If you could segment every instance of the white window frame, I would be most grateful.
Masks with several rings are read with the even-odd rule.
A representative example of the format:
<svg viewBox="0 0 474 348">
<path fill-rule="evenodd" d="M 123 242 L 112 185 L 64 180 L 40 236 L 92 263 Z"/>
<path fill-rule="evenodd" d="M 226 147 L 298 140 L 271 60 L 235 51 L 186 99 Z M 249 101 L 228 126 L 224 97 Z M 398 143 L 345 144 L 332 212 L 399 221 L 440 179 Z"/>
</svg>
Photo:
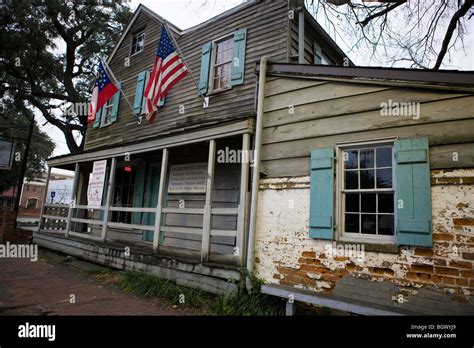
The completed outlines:
<svg viewBox="0 0 474 348">
<path fill-rule="evenodd" d="M 141 31 L 136 33 L 132 35 L 132 40 L 130 48 L 130 55 L 131 57 L 136 55 L 144 51 L 145 45 L 145 31 L 143 30 Z M 140 36 L 138 35 L 142 35 L 143 37 L 143 42 L 142 49 L 135 52 L 133 52 L 134 42 L 135 37 Z"/>
<path fill-rule="evenodd" d="M 214 89 L 214 85 L 215 69 L 216 65 L 215 64 L 217 50 L 216 49 L 216 45 L 217 43 L 231 39 L 232 43 L 232 51 L 233 49 L 234 41 L 233 43 L 234 34 L 232 33 L 227 35 L 226 35 L 212 41 L 212 45 L 211 60 L 209 78 L 209 94 L 223 91 L 228 90 L 232 88 L 231 81 L 232 76 L 230 75 L 229 87 L 217 89 Z M 222 65 L 230 63 L 232 68 L 233 57 L 232 56 L 230 62 L 226 62 L 218 65 Z"/>
<path fill-rule="evenodd" d="M 113 111 L 112 111 L 114 103 L 113 102 L 114 97 L 111 97 L 107 102 L 107 103 L 103 105 L 102 109 L 101 118 L 100 127 L 104 127 L 112 124 L 113 122 L 110 121 L 110 116 L 111 116 Z M 110 113 L 109 118 L 106 117 L 107 113 L 110 109 Z"/>
<path fill-rule="evenodd" d="M 336 165 L 336 239 L 345 242 L 354 242 L 376 244 L 396 244 L 397 216 L 397 209 L 395 166 L 395 159 L 394 142 L 397 138 L 391 138 L 389 139 L 376 139 L 367 141 L 340 143 L 336 145 L 336 154 L 337 158 Z M 343 193 L 342 189 L 344 186 L 344 159 L 343 152 L 348 149 L 366 147 L 382 147 L 388 145 L 392 146 L 392 189 L 394 196 L 394 234 L 390 236 L 382 235 L 373 235 L 358 233 L 344 233 L 344 218 Z M 380 192 L 379 190 L 375 189 L 374 192 Z"/>
<path fill-rule="evenodd" d="M 146 96 L 144 94 L 143 96 L 141 106 L 140 115 L 144 115 L 145 113 L 146 100 Z M 151 70 L 147 70 L 146 73 L 146 75 L 144 83 L 144 87 L 143 91 L 145 92 L 146 87 L 148 83 L 149 79 L 151 75 Z"/>
</svg>

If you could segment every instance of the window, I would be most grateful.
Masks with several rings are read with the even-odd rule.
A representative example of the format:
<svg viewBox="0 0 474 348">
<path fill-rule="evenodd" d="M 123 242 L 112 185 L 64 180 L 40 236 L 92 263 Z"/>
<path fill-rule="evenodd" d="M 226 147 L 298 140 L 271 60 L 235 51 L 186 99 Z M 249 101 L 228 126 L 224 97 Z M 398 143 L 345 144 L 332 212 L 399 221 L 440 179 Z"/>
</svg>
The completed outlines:
<svg viewBox="0 0 474 348">
<path fill-rule="evenodd" d="M 224 90 L 231 87 L 231 79 L 232 57 L 233 45 L 234 39 L 233 35 L 214 42 L 213 47 L 213 53 L 211 73 L 211 90 L 214 91 Z"/>
<path fill-rule="evenodd" d="M 130 166 L 122 166 L 121 168 L 117 168 L 114 191 L 114 195 L 113 206 L 118 207 L 133 207 L 135 179 L 135 168 Z M 117 222 L 127 223 L 131 223 L 132 212 L 125 212 L 113 211 L 112 217 L 112 221 Z"/>
<path fill-rule="evenodd" d="M 314 48 L 313 46 L 314 53 L 313 60 L 313 64 L 330 65 L 335 65 L 334 61 L 328 56 L 324 50 L 322 50 L 318 43 L 314 42 Z"/>
<path fill-rule="evenodd" d="M 339 195 L 340 203 L 340 238 L 360 238 L 390 242 L 395 240 L 395 199 L 393 161 L 393 145 L 389 143 L 382 144 L 344 147 L 340 148 L 340 155 L 343 160 L 339 167 L 339 176 L 338 181 L 340 189 Z"/>
<path fill-rule="evenodd" d="M 134 35 L 132 41 L 131 55 L 133 55 L 140 52 L 144 50 L 144 45 L 145 33 L 143 32 L 141 32 Z"/>
<path fill-rule="evenodd" d="M 144 94 L 142 100 L 141 105 L 141 109 L 140 114 L 145 114 L 146 103 L 146 99 L 147 100 L 145 95 Z M 147 70 L 146 72 L 146 76 L 144 82 L 144 89 L 145 89 L 148 83 L 151 73 L 151 71 Z"/>
<path fill-rule="evenodd" d="M 114 99 L 112 96 L 102 108 L 101 121 L 101 127 L 104 126 L 108 125 L 112 123 L 111 120 Z"/>
<path fill-rule="evenodd" d="M 27 200 L 27 204 L 26 208 L 29 209 L 36 209 L 37 207 L 37 205 L 38 199 L 34 198 L 28 198 Z"/>
</svg>

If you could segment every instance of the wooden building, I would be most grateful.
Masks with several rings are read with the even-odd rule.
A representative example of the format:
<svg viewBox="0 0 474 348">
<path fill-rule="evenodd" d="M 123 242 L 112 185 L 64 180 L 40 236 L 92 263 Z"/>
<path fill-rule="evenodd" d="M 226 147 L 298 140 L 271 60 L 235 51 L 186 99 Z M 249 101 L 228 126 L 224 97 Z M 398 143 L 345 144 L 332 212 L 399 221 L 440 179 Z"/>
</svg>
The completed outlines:
<svg viewBox="0 0 474 348">
<path fill-rule="evenodd" d="M 169 23 L 171 32 L 192 72 L 170 90 L 155 122 L 140 122 L 136 115 L 143 114 L 143 91 L 152 67 L 164 19 L 141 4 L 107 61 L 133 108 L 133 112 L 119 92 L 100 111 L 95 123 L 87 132 L 84 151 L 50 159 L 48 167 L 75 170 L 74 205 L 45 204 L 40 229 L 34 236 L 37 243 L 88 259 L 127 269 L 147 269 L 161 276 L 214 292 L 224 292 L 236 288 L 228 279 L 240 280 L 240 271 L 246 265 L 250 177 L 250 155 L 252 150 L 256 105 L 257 79 L 253 69 L 262 56 L 270 56 L 274 61 L 334 64 L 352 64 L 306 10 L 300 1 L 249 1 L 190 29 L 182 30 Z M 91 192 L 101 196 L 91 205 Z M 209 99 L 205 108 L 199 91 Z M 198 82 L 199 92 L 193 81 L 192 74 Z"/>
<path fill-rule="evenodd" d="M 255 245 L 255 275 L 270 284 L 263 288 L 264 292 L 284 297 L 360 314 L 433 314 L 437 315 L 474 314 L 473 286 L 474 238 L 474 73 L 455 71 L 426 71 L 403 69 L 294 65 L 269 62 L 259 67 L 258 72 L 264 77 L 262 111 L 256 117 L 263 119 L 256 131 L 261 154 L 258 208 L 254 207 L 256 214 Z"/>
<path fill-rule="evenodd" d="M 474 93 L 473 72 L 464 72 L 355 67 L 298 1 L 249 1 L 187 31 L 169 25 L 208 103 L 205 107 L 190 74 L 170 90 L 154 124 L 140 123 L 119 93 L 101 111 L 98 120 L 87 132 L 84 152 L 50 159 L 48 166 L 75 171 L 75 204 L 68 206 L 45 204 L 40 229 L 34 236 L 38 244 L 117 268 L 147 271 L 181 284 L 219 293 L 234 291 L 243 274 L 252 273 L 266 282 L 263 292 L 360 314 L 473 314 L 473 285 L 474 124 L 473 115 Z M 135 112 L 141 114 L 144 88 L 153 60 L 163 18 L 141 5 L 108 60 Z"/>
</svg>

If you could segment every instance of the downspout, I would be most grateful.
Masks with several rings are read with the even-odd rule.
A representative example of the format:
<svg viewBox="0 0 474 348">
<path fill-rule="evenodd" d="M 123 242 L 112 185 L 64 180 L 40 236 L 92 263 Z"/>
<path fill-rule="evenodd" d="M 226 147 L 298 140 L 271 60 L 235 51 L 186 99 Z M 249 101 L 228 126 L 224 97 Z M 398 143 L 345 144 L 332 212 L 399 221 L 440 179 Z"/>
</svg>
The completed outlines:
<svg viewBox="0 0 474 348">
<path fill-rule="evenodd" d="M 263 122 L 264 106 L 264 98 L 266 79 L 267 64 L 269 57 L 267 56 L 262 56 L 260 64 L 257 104 L 257 111 L 255 137 L 255 151 L 252 180 L 250 214 L 249 231 L 248 239 L 247 266 L 248 276 L 252 275 L 254 267 L 255 257 L 255 241 L 257 216 L 258 196 L 259 189 L 260 167 Z M 251 287 L 251 284 L 247 282 L 247 287 Z"/>
</svg>

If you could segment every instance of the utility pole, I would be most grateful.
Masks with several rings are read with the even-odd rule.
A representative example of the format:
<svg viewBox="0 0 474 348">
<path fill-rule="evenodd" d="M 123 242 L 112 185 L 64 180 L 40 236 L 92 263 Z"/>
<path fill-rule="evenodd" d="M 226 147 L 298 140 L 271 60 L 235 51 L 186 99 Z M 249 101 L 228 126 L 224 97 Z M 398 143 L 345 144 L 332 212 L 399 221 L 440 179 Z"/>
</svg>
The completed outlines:
<svg viewBox="0 0 474 348">
<path fill-rule="evenodd" d="M 15 215 L 18 215 L 19 210 L 20 200 L 24 179 L 26 173 L 28 157 L 32 140 L 33 132 L 35 123 L 34 114 L 31 118 L 30 124 L 28 130 L 28 136 L 26 141 L 21 170 L 20 171 L 18 186 L 17 187 L 15 199 L 14 209 Z M 17 222 L 15 218 L 15 229 L 17 226 Z"/>
</svg>

